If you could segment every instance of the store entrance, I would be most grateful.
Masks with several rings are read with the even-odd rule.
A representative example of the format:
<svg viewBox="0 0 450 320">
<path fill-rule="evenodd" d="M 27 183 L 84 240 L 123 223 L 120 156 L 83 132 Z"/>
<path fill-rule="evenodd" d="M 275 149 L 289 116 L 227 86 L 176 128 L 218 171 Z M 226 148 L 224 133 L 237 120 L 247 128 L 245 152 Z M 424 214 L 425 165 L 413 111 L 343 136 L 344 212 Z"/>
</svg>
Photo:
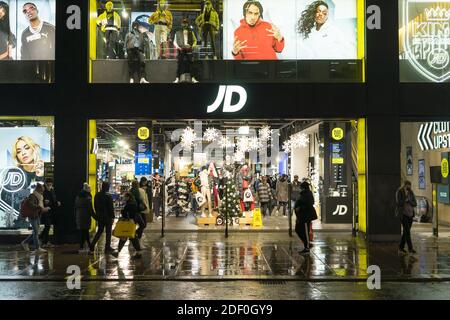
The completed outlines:
<svg viewBox="0 0 450 320">
<path fill-rule="evenodd" d="M 336 121 L 281 119 L 240 120 L 160 120 L 148 119 L 106 120 L 90 120 L 89 182 L 93 190 L 98 190 L 102 182 L 109 181 L 115 204 L 117 218 L 123 205 L 123 194 L 131 189 L 143 189 L 134 193 L 146 198 L 144 211 L 148 224 L 147 228 L 159 232 L 237 232 L 245 231 L 270 232 L 293 232 L 297 220 L 294 211 L 295 201 L 300 195 L 299 183 L 308 182 L 314 195 L 315 206 L 319 219 L 312 224 L 315 230 L 351 231 L 357 227 L 358 168 L 357 163 L 357 121 L 344 120 Z"/>
</svg>

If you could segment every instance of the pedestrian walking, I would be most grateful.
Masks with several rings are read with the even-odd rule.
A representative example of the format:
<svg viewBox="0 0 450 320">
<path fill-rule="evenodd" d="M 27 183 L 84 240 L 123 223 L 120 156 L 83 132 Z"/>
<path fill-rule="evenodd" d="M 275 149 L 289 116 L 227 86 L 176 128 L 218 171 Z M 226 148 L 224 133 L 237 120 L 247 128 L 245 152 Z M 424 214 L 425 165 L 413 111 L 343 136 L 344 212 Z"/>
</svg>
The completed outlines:
<svg viewBox="0 0 450 320">
<path fill-rule="evenodd" d="M 52 178 L 46 178 L 44 186 L 44 191 L 43 195 L 44 199 L 44 206 L 48 207 L 50 208 L 49 212 L 43 213 L 41 217 L 41 223 L 45 226 L 40 236 L 42 243 L 42 248 L 51 248 L 55 246 L 49 242 L 49 232 L 52 224 L 54 228 L 54 243 L 56 240 L 55 238 L 58 232 L 58 236 L 59 234 L 57 210 L 62 204 L 57 200 Z"/>
<path fill-rule="evenodd" d="M 94 204 L 96 216 L 98 224 L 98 228 L 95 236 L 90 246 L 90 251 L 93 252 L 97 243 L 105 230 L 106 236 L 105 246 L 104 250 L 105 254 L 113 253 L 114 251 L 111 246 L 112 228 L 115 216 L 114 205 L 112 197 L 109 193 L 110 185 L 107 181 L 102 183 L 101 191 L 95 195 L 94 200 Z"/>
<path fill-rule="evenodd" d="M 258 184 L 258 190 L 257 188 L 259 201 L 260 203 L 261 211 L 264 217 L 271 214 L 270 207 L 270 202 L 272 198 L 271 188 L 267 181 L 267 177 L 263 175 L 262 180 L 262 182 Z"/>
<path fill-rule="evenodd" d="M 276 188 L 276 198 L 278 202 L 277 210 L 279 213 L 281 205 L 283 208 L 283 216 L 286 217 L 286 208 L 288 201 L 288 190 L 289 186 L 288 184 L 287 177 L 284 173 L 281 178 L 277 181 Z"/>
<path fill-rule="evenodd" d="M 124 208 L 122 211 L 122 218 L 127 219 L 134 220 L 135 223 L 139 225 L 138 229 L 136 231 L 136 236 L 130 239 L 128 238 L 120 238 L 117 251 L 112 254 L 113 256 L 118 257 L 119 253 L 129 239 L 136 251 L 134 258 L 141 258 L 141 250 L 139 238 L 137 235 L 141 232 L 140 228 L 143 226 L 139 224 L 139 212 L 136 201 L 133 196 L 131 192 L 127 192 L 124 196 L 125 203 L 126 203 Z"/>
<path fill-rule="evenodd" d="M 162 188 L 163 183 L 162 182 L 159 174 L 155 173 L 152 180 L 152 192 L 153 208 L 155 216 L 158 220 L 162 219 L 161 207 L 162 203 L 162 198 L 163 186 Z"/>
<path fill-rule="evenodd" d="M 86 253 L 89 249 L 91 245 L 90 240 L 89 232 L 91 225 L 91 219 L 92 217 L 96 218 L 94 210 L 92 204 L 92 199 L 91 190 L 90 186 L 86 183 L 84 183 L 83 188 L 77 196 L 75 200 L 75 220 L 77 229 L 80 235 L 80 246 L 79 253 Z M 85 249 L 84 244 L 87 243 L 87 249 Z"/>
<path fill-rule="evenodd" d="M 401 241 L 399 247 L 399 253 L 406 254 L 405 248 L 405 244 L 407 244 L 409 253 L 413 254 L 417 252 L 413 248 L 411 237 L 411 230 L 413 222 L 414 212 L 414 208 L 417 207 L 417 203 L 416 198 L 412 190 L 410 181 L 405 181 L 403 186 L 398 189 L 396 193 L 396 213 L 401 222 L 403 231 Z"/>
<path fill-rule="evenodd" d="M 295 206 L 296 201 L 299 200 L 300 196 L 301 188 L 300 186 L 301 182 L 299 181 L 299 177 L 298 175 L 294 175 L 294 180 L 292 181 L 291 188 L 291 208 L 293 209 Z"/>
<path fill-rule="evenodd" d="M 140 188 L 139 182 L 135 179 L 132 183 L 132 187 L 130 191 L 130 192 L 135 200 L 137 205 L 138 213 L 135 218 L 134 220 L 139 224 L 139 229 L 138 227 L 139 233 L 138 231 L 137 235 L 140 240 L 142 237 L 143 232 L 146 227 L 146 220 L 144 212 L 146 211 L 148 207 L 145 204 Z"/>
<path fill-rule="evenodd" d="M 312 220 L 313 221 L 317 219 L 317 215 L 316 211 L 314 207 L 314 197 L 310 189 L 310 185 L 306 182 L 302 182 L 300 185 L 301 190 L 299 198 L 295 204 L 296 223 L 295 230 L 297 234 L 303 243 L 304 248 L 299 254 L 308 254 L 310 251 L 310 233 Z"/>
<path fill-rule="evenodd" d="M 29 246 L 30 243 L 33 242 L 35 253 L 44 253 L 48 251 L 40 247 L 39 241 L 39 237 L 40 215 L 50 212 L 50 207 L 44 207 L 44 189 L 43 185 L 38 183 L 33 193 L 26 198 L 21 206 L 21 215 L 24 216 L 26 215 L 29 221 L 32 228 L 32 234 L 28 236 L 25 240 L 21 242 L 23 249 L 28 252 L 30 251 Z"/>
</svg>

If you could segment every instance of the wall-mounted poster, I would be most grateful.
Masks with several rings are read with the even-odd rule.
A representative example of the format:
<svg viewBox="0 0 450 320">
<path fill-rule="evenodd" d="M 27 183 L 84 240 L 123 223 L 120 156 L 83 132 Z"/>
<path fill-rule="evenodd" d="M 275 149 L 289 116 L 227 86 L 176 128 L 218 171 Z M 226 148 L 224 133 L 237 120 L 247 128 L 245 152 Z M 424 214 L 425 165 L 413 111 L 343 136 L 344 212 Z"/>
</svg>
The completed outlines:
<svg viewBox="0 0 450 320">
<path fill-rule="evenodd" d="M 399 0 L 399 36 L 400 80 L 406 82 L 447 82 L 450 78 L 450 0 L 433 1 L 431 0 Z"/>
<path fill-rule="evenodd" d="M 408 176 L 412 176 L 413 174 L 413 162 L 412 151 L 412 147 L 406 147 L 406 171 Z"/>
<path fill-rule="evenodd" d="M 21 127 L 19 128 L 0 128 L 0 228 L 18 228 L 28 226 L 23 219 L 19 217 L 19 212 L 20 204 L 30 193 L 34 188 L 37 182 L 44 181 L 45 167 L 45 163 L 51 162 L 51 127 Z"/>
<path fill-rule="evenodd" d="M 418 162 L 418 177 L 419 189 L 426 189 L 425 172 L 425 161 L 424 159 L 420 159 Z"/>
</svg>

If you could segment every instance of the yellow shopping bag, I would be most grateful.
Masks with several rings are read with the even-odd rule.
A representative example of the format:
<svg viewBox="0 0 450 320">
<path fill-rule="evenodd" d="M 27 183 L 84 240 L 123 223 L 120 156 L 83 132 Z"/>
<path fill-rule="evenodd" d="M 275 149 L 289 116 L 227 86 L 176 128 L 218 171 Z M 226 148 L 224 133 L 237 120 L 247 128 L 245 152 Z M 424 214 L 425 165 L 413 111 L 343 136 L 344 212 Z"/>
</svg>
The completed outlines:
<svg viewBox="0 0 450 320">
<path fill-rule="evenodd" d="M 113 236 L 120 238 L 135 238 L 136 232 L 136 224 L 131 220 L 119 220 L 116 224 L 114 229 L 113 232 Z"/>
</svg>

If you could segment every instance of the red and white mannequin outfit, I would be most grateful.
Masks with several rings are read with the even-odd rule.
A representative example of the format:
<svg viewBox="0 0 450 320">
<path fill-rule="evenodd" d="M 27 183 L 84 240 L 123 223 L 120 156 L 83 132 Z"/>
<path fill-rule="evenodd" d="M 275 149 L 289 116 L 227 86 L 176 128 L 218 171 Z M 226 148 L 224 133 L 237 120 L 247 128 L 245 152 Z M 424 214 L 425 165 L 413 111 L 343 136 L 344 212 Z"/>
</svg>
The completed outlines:
<svg viewBox="0 0 450 320">
<path fill-rule="evenodd" d="M 209 166 L 208 173 L 209 171 L 209 182 L 210 190 L 211 190 L 213 194 L 214 204 L 214 208 L 218 208 L 220 199 L 219 200 L 218 184 L 217 184 L 219 177 L 217 170 L 213 162 L 211 162 Z"/>
<path fill-rule="evenodd" d="M 238 186 L 240 194 L 240 200 L 241 208 L 242 212 L 251 211 L 253 211 L 255 207 L 254 197 L 253 195 L 251 201 L 245 201 L 244 203 L 244 194 L 247 189 L 251 191 L 252 180 L 252 176 L 247 165 L 243 165 L 241 169 L 238 178 Z"/>
<path fill-rule="evenodd" d="M 206 202 L 202 207 L 202 217 L 206 217 L 206 213 L 205 212 L 207 206 L 208 208 L 209 217 L 212 217 L 212 210 L 211 195 L 211 191 L 209 183 L 209 178 L 208 171 L 206 168 L 202 171 L 201 171 L 199 175 L 201 184 L 201 192 L 202 194 L 205 198 Z"/>
</svg>

